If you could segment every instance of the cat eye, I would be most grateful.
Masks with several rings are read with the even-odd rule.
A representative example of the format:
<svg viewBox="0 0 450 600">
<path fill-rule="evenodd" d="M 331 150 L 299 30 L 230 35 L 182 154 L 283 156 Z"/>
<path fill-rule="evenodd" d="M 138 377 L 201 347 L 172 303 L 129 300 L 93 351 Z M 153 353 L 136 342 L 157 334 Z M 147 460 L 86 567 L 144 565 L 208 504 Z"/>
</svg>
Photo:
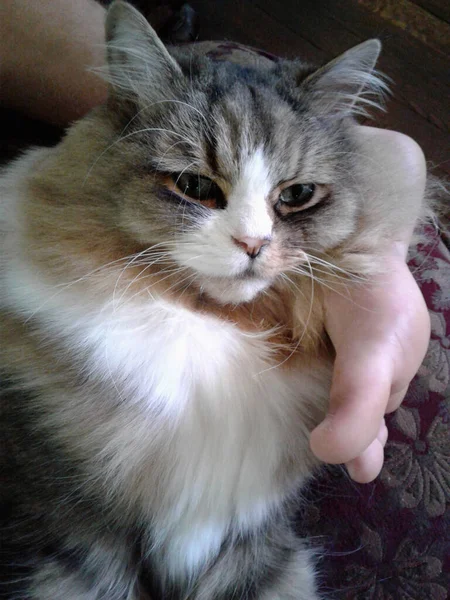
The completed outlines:
<svg viewBox="0 0 450 600">
<path fill-rule="evenodd" d="M 291 185 L 281 188 L 275 208 L 276 212 L 282 216 L 287 216 L 290 214 L 300 212 L 313 207 L 324 201 L 330 197 L 331 191 L 329 186 L 324 184 L 318 184 L 310 183 L 302 184 L 296 183 Z"/>
<path fill-rule="evenodd" d="M 280 201 L 292 207 L 304 207 L 314 196 L 316 188 L 315 184 L 311 183 L 309 184 L 295 184 L 282 190 L 282 191 L 279 197 Z"/>
<path fill-rule="evenodd" d="M 198 201 L 211 208 L 217 208 L 224 209 L 226 205 L 226 201 L 222 191 L 217 184 L 210 179 L 206 177 L 194 174 L 184 173 L 180 175 L 173 175 L 172 178 L 174 183 L 181 193 L 191 199 Z"/>
</svg>

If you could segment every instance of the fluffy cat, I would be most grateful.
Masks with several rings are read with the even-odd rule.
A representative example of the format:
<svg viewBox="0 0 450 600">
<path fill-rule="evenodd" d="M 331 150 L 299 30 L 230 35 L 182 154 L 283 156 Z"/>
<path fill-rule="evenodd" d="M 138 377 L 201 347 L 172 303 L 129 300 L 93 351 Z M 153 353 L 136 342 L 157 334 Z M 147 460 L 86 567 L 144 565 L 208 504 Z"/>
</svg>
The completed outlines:
<svg viewBox="0 0 450 600">
<path fill-rule="evenodd" d="M 2 562 L 7 574 L 3 597 L 31 600 L 187 600 L 318 600 L 310 549 L 294 535 L 291 522 L 300 488 L 318 463 L 309 449 L 309 432 L 325 415 L 333 357 L 323 326 L 322 287 L 352 284 L 382 268 L 384 242 L 417 219 L 415 209 L 367 186 L 371 166 L 359 149 L 353 117 L 378 102 L 385 85 L 373 70 L 381 45 L 375 40 L 363 43 L 319 70 L 288 60 L 264 69 L 214 62 L 192 51 L 167 50 L 142 16 L 127 3 L 114 2 L 106 21 L 109 100 L 70 128 L 62 142 L 53 149 L 32 149 L 3 171 L 0 178 L 2 251 L 1 292 L 3 489 L 4 518 Z"/>
</svg>

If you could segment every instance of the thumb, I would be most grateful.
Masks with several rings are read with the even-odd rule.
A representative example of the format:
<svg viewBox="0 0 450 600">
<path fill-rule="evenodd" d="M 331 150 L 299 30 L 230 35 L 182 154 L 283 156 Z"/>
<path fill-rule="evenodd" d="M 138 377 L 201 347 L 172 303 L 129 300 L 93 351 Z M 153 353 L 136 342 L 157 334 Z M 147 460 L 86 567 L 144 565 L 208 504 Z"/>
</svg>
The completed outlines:
<svg viewBox="0 0 450 600">
<path fill-rule="evenodd" d="M 362 355 L 359 344 L 355 350 L 346 347 L 336 358 L 331 389 L 328 415 L 322 423 L 312 432 L 310 442 L 312 451 L 322 461 L 333 464 L 346 463 L 361 455 L 377 436 L 390 395 L 392 379 L 392 361 L 377 348 L 365 348 Z"/>
</svg>

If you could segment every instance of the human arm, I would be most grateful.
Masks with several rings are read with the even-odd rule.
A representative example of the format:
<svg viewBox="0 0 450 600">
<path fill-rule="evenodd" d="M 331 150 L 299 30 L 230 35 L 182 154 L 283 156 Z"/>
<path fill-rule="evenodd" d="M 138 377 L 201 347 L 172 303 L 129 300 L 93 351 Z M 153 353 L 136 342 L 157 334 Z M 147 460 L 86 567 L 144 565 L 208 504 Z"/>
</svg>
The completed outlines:
<svg viewBox="0 0 450 600">
<path fill-rule="evenodd" d="M 105 82 L 87 69 L 104 64 L 104 29 L 105 9 L 93 0 L 41 0 L 34 2 L 27 0 L 10 0 L 0 4 L 0 55 L 1 99 L 2 106 L 15 108 L 31 116 L 62 126 L 82 116 L 89 110 L 106 99 L 107 91 Z"/>
<path fill-rule="evenodd" d="M 429 317 L 422 295 L 406 264 L 406 255 L 412 232 L 410 228 L 400 232 L 387 249 L 384 273 L 362 288 L 352 290 L 348 298 L 329 291 L 326 296 L 326 327 L 336 351 L 336 355 L 328 417 L 311 435 L 311 444 L 314 454 L 327 463 L 346 463 L 351 477 L 360 482 L 368 482 L 377 476 L 383 464 L 383 447 L 388 435 L 383 421 L 385 413 L 395 410 L 401 403 L 410 381 L 418 370 L 427 349 L 430 331 Z M 395 178 L 396 198 L 408 198 L 411 207 L 420 205 L 424 195 L 426 172 L 423 154 L 419 146 L 407 136 L 394 132 L 362 127 L 358 129 L 361 141 L 378 167 L 373 172 L 373 185 L 382 185 L 384 175 L 388 173 Z"/>
</svg>

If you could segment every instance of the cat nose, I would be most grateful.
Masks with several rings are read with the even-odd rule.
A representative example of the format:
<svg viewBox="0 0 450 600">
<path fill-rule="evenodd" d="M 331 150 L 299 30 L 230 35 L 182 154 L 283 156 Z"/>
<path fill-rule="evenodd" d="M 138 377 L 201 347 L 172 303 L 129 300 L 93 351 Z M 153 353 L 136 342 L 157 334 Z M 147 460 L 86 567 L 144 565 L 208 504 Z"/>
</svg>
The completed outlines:
<svg viewBox="0 0 450 600">
<path fill-rule="evenodd" d="M 246 252 L 248 256 L 252 258 L 256 258 L 260 252 L 262 248 L 270 243 L 270 238 L 261 238 L 245 237 L 245 236 L 238 239 L 232 236 L 234 243 L 240 247 Z"/>
</svg>

